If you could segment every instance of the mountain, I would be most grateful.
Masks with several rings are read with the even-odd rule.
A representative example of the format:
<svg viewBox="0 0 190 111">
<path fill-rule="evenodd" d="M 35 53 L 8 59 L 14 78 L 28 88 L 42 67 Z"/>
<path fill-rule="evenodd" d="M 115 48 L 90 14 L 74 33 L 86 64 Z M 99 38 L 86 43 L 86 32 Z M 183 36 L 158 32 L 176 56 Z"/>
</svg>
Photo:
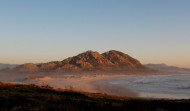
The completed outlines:
<svg viewBox="0 0 190 111">
<path fill-rule="evenodd" d="M 186 68 L 181 68 L 174 66 L 169 66 L 165 64 L 145 64 L 146 67 L 147 65 L 147 67 L 162 71 L 172 72 L 181 73 L 190 73 L 190 69 Z"/>
<path fill-rule="evenodd" d="M 99 53 L 95 51 L 90 51 L 92 50 L 85 52 L 73 57 L 70 57 L 62 61 L 56 61 L 45 63 L 38 64 L 30 63 L 24 64 L 17 67 L 11 70 L 11 71 L 18 72 L 53 72 L 58 73 L 69 72 L 73 72 L 94 71 L 119 71 L 132 72 L 136 71 L 139 72 L 139 71 L 143 72 L 150 71 L 155 71 L 151 69 L 146 67 L 143 65 L 137 60 L 133 58 L 128 55 L 118 51 L 114 50 L 109 51 L 102 54 Z"/>
<path fill-rule="evenodd" d="M 19 65 L 17 64 L 6 64 L 0 63 L 0 70 L 10 68 L 14 68 Z"/>
</svg>

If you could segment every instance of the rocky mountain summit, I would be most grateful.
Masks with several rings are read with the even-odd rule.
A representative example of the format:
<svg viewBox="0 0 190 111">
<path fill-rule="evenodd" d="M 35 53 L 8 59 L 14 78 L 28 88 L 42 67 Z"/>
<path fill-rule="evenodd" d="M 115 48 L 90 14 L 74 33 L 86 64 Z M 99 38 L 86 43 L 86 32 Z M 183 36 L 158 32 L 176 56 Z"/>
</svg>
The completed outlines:
<svg viewBox="0 0 190 111">
<path fill-rule="evenodd" d="M 38 64 L 29 63 L 21 65 L 13 69 L 12 70 L 12 71 L 19 72 L 53 72 L 58 73 L 69 72 L 73 72 L 92 71 L 124 71 L 128 72 L 137 71 L 152 71 L 152 69 L 148 68 L 143 65 L 137 60 L 124 53 L 114 50 L 109 51 L 102 54 L 98 53 L 99 52 L 88 50 L 90 51 L 85 52 L 73 57 L 70 57 L 62 61 L 56 61 L 45 63 Z"/>
</svg>

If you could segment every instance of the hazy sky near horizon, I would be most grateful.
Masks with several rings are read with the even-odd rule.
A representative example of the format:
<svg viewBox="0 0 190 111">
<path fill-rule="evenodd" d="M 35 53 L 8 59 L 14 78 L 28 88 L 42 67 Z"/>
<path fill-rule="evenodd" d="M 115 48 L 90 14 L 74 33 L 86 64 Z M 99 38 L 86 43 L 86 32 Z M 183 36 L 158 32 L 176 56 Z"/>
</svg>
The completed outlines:
<svg viewBox="0 0 190 111">
<path fill-rule="evenodd" d="M 164 63 L 177 66 L 190 68 L 190 0 L 79 0 L 4 0 L 0 0 L 0 63 L 15 63 L 19 64 L 31 62 L 37 63 L 58 60 L 62 60 L 70 56 L 73 56 L 88 50 L 93 50 L 102 53 L 111 50 L 118 50 L 128 54 L 144 63 Z"/>
</svg>

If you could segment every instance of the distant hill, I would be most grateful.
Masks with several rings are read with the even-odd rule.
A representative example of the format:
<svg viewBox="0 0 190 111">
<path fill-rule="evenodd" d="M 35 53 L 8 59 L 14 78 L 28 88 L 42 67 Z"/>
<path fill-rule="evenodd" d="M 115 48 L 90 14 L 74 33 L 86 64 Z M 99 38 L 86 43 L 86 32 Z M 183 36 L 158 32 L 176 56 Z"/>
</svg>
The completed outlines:
<svg viewBox="0 0 190 111">
<path fill-rule="evenodd" d="M 10 71 L 17 72 L 53 72 L 58 73 L 69 72 L 73 72 L 92 71 L 121 71 L 130 72 L 139 71 L 143 72 L 150 71 L 156 71 L 149 68 L 148 68 L 140 63 L 139 61 L 133 58 L 128 55 L 118 51 L 114 50 L 109 51 L 102 54 L 99 53 L 95 51 L 90 51 L 92 50 L 85 52 L 73 57 L 70 57 L 62 61 L 56 61 L 45 63 L 38 64 L 30 63 L 20 65 Z"/>
<path fill-rule="evenodd" d="M 14 68 L 19 65 L 17 64 L 6 64 L 0 63 L 0 70 L 8 68 Z"/>
<path fill-rule="evenodd" d="M 146 64 L 144 65 L 150 68 L 154 68 L 153 69 L 164 71 L 171 72 L 186 73 L 190 73 L 190 69 L 186 68 L 182 68 L 174 66 L 169 66 L 165 64 Z"/>
</svg>

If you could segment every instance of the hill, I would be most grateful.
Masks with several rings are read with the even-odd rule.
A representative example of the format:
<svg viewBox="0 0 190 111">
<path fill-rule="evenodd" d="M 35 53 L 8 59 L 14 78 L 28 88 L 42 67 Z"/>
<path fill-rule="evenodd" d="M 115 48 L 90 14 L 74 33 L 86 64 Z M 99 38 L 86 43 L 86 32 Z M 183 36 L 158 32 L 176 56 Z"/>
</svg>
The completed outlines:
<svg viewBox="0 0 190 111">
<path fill-rule="evenodd" d="M 17 64 L 6 64 L 0 63 L 0 70 L 8 68 L 14 68 L 19 65 Z"/>
<path fill-rule="evenodd" d="M 77 91 L 73 89 L 72 90 L 54 89 L 51 87 L 47 85 L 42 86 L 30 85 L 15 84 L 7 83 L 1 83 L 0 81 L 0 110 L 3 111 L 189 111 L 190 109 L 189 104 L 190 106 L 190 100 L 175 100 L 153 99 L 147 98 L 149 99 L 137 98 L 119 97 L 98 93 L 92 93 Z"/>
<path fill-rule="evenodd" d="M 56 73 L 71 72 L 84 72 L 103 71 L 107 71 L 109 72 L 114 71 L 133 72 L 138 72 L 155 71 L 151 69 L 146 67 L 143 65 L 137 60 L 124 53 L 114 50 L 109 51 L 102 54 L 99 53 L 95 51 L 90 51 L 92 50 L 85 52 L 80 54 L 76 56 L 70 57 L 62 61 L 56 61 L 45 63 L 38 64 L 30 63 L 24 64 L 17 67 L 11 70 L 11 71 L 16 72 L 52 72 Z"/>
<path fill-rule="evenodd" d="M 182 68 L 174 66 L 169 66 L 165 64 L 145 64 L 146 67 L 147 65 L 147 67 L 162 71 L 164 71 L 176 73 L 190 73 L 190 69 L 186 68 Z"/>
</svg>

